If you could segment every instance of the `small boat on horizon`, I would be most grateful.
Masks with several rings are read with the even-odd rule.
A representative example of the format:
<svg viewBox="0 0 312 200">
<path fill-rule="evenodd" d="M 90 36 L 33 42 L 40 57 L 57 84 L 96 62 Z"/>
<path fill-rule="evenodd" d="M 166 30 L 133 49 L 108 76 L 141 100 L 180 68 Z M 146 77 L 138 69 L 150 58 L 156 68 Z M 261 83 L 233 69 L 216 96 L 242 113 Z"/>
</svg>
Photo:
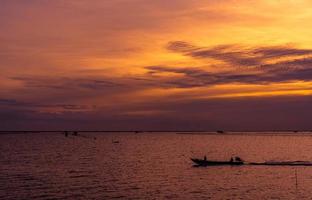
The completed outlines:
<svg viewBox="0 0 312 200">
<path fill-rule="evenodd" d="M 228 161 L 219 161 L 207 160 L 206 157 L 204 159 L 200 159 L 192 158 L 191 159 L 196 165 L 197 166 L 212 166 L 229 165 L 243 165 L 245 164 L 243 160 L 242 159 L 238 157 L 232 158 Z"/>
</svg>

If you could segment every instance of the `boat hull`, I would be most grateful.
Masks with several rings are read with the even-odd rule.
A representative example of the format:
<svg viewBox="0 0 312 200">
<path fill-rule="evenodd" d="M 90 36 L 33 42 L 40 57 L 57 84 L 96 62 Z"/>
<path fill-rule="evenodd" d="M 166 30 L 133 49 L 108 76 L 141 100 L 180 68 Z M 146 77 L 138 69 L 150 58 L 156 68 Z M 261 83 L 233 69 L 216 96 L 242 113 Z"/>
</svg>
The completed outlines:
<svg viewBox="0 0 312 200">
<path fill-rule="evenodd" d="M 195 159 L 191 158 L 191 159 L 196 165 L 201 166 L 212 166 L 229 165 L 242 165 L 245 163 L 236 161 L 235 162 L 233 161 L 234 162 L 228 161 L 213 161 L 209 160 Z"/>
</svg>

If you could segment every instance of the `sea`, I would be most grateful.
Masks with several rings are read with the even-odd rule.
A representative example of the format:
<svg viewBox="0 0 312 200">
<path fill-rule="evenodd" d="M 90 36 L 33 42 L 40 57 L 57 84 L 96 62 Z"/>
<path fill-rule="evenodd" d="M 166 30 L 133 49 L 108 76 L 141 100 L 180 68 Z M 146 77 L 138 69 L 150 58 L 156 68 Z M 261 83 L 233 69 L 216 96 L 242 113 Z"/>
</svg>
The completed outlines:
<svg viewBox="0 0 312 200">
<path fill-rule="evenodd" d="M 312 166 L 254 166 L 250 165 L 236 166 L 218 166 L 198 167 L 194 166 L 190 158 L 202 158 L 206 156 L 208 160 L 228 160 L 233 156 L 239 156 L 247 162 L 284 161 L 312 161 L 312 134 L 308 133 L 273 132 L 232 132 L 228 133 L 190 132 L 179 133 L 173 132 L 106 133 L 96 132 L 79 132 L 77 136 L 70 134 L 66 137 L 63 132 L 43 133 L 0 134 L 0 200 L 18 200 L 41 199 L 45 200 L 72 199 L 227 199 L 312 199 Z"/>
</svg>

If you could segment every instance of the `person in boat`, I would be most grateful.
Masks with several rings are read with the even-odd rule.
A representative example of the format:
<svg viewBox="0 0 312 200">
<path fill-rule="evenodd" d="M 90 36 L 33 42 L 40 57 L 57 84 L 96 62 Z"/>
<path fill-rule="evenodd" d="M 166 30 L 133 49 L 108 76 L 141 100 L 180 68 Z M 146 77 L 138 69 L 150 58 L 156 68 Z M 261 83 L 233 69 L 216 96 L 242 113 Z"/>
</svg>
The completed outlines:
<svg viewBox="0 0 312 200">
<path fill-rule="evenodd" d="M 235 159 L 236 162 L 243 162 L 243 161 L 240 157 L 236 156 Z"/>
<path fill-rule="evenodd" d="M 230 160 L 231 163 L 235 161 L 234 160 L 232 156 Z"/>
<path fill-rule="evenodd" d="M 205 154 L 204 159 L 204 161 L 207 161 L 207 158 Z"/>
</svg>

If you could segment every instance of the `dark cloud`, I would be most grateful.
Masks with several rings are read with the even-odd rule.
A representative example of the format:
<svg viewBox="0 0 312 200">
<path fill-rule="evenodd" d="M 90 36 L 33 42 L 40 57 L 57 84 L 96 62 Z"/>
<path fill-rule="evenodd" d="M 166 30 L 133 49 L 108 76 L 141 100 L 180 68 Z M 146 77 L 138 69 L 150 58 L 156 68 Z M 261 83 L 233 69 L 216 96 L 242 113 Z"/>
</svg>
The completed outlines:
<svg viewBox="0 0 312 200">
<path fill-rule="evenodd" d="M 40 88 L 61 89 L 88 89 L 95 90 L 109 88 L 114 87 L 118 87 L 122 86 L 122 84 L 101 78 L 96 79 L 80 78 L 58 77 L 41 76 L 39 77 L 19 77 L 15 76 L 17 77 L 11 77 L 11 79 L 21 81 L 25 84 L 26 87 Z"/>
<path fill-rule="evenodd" d="M 0 105 L 16 105 L 17 103 L 18 102 L 14 99 L 0 99 Z"/>
<path fill-rule="evenodd" d="M 42 109 L 49 108 L 64 111 L 64 112 L 69 111 L 74 111 L 72 112 L 78 111 L 82 111 L 91 110 L 95 108 L 95 106 L 94 105 L 90 105 L 70 104 L 46 104 L 42 103 L 26 102 L 20 101 L 13 99 L 0 99 L 0 108 L 6 108 L 10 107 L 15 109 L 16 110 L 30 110 L 35 111 L 33 112 L 39 111 Z"/>
<path fill-rule="evenodd" d="M 312 81 L 312 68 L 307 68 L 309 69 L 303 69 L 293 70 L 290 72 L 286 72 L 280 73 L 274 76 L 274 80 L 272 80 L 272 82 L 276 82 L 281 81 L 279 82 L 288 81 Z"/>
<path fill-rule="evenodd" d="M 200 48 L 193 45 L 187 42 L 183 41 L 171 41 L 173 42 L 169 42 L 167 46 L 167 50 L 168 48 L 169 50 L 178 52 L 187 53 L 191 51 L 195 51 L 200 50 Z"/>
<path fill-rule="evenodd" d="M 305 57 L 307 58 L 293 59 L 276 63 L 272 64 L 265 64 L 260 66 L 259 68 L 263 71 L 267 72 L 268 73 L 282 73 L 289 72 L 289 73 L 297 70 L 308 69 L 312 68 L 312 57 Z"/>
<path fill-rule="evenodd" d="M 167 48 L 168 50 L 179 53 L 183 53 L 184 55 L 202 59 L 207 58 L 223 61 L 224 62 L 230 64 L 231 67 L 237 67 L 244 66 L 257 67 L 265 64 L 265 61 L 269 59 L 275 59 L 283 57 L 300 56 L 308 56 L 312 54 L 312 49 L 302 49 L 286 46 L 273 46 L 265 47 L 247 48 L 242 46 L 234 45 L 222 45 L 210 48 L 204 47 L 198 47 L 194 45 L 184 41 L 174 41 L 168 43 Z"/>
<path fill-rule="evenodd" d="M 295 67 L 290 70 L 285 70 L 285 66 L 274 71 L 272 70 L 264 71 L 260 73 L 248 73 L 250 74 L 244 72 L 240 73 L 236 72 L 209 72 L 199 68 L 182 68 L 177 68 L 162 66 L 152 66 L 146 67 L 153 75 L 157 76 L 157 73 L 167 72 L 171 72 L 185 75 L 182 77 L 179 76 L 175 78 L 171 77 L 167 79 L 163 79 L 162 82 L 158 79 L 158 86 L 171 87 L 185 88 L 198 87 L 202 87 L 220 84 L 235 83 L 260 84 L 278 83 L 282 82 L 297 81 L 312 81 L 312 68 L 304 68 L 303 63 L 307 66 L 308 60 L 297 60 L 298 65 L 302 67 L 295 68 Z M 289 65 L 296 65 L 296 62 L 293 62 Z M 274 68 L 273 66 L 267 67 L 271 69 Z"/>
<path fill-rule="evenodd" d="M 262 64 L 260 59 L 252 55 L 251 53 L 247 52 L 243 52 L 240 50 L 235 49 L 236 45 L 224 45 L 211 48 L 199 47 L 183 41 L 177 41 L 173 42 L 169 42 L 167 48 L 168 49 L 175 52 L 182 53 L 185 55 L 190 56 L 196 58 L 210 58 L 223 61 L 232 65 L 237 66 L 251 66 L 258 65 Z"/>
<path fill-rule="evenodd" d="M 250 56 L 247 54 L 242 53 L 244 52 L 238 52 L 232 51 L 234 52 L 225 51 L 221 51 L 218 49 L 212 49 L 208 50 L 201 50 L 187 53 L 186 55 L 193 56 L 191 57 L 198 58 L 212 58 L 214 59 L 223 61 L 237 67 L 242 66 L 257 66 L 262 64 L 262 59 L 254 56 Z"/>
<path fill-rule="evenodd" d="M 225 62 L 232 70 L 212 72 L 205 70 L 200 67 L 179 67 L 157 66 L 152 66 L 146 67 L 149 71 L 150 75 L 155 76 L 159 73 L 166 72 L 170 72 L 185 75 L 183 76 L 171 77 L 158 82 L 159 86 L 187 88 L 192 87 L 201 87 L 219 84 L 235 83 L 262 84 L 295 81 L 312 81 L 312 57 L 310 57 L 312 53 L 312 49 L 303 49 L 287 46 L 272 46 L 264 47 L 248 48 L 236 45 L 222 45 L 210 48 L 203 47 L 199 47 L 184 41 L 175 41 L 173 42 L 169 42 L 167 48 L 172 51 L 196 58 L 211 58 Z M 240 66 L 248 66 L 252 68 L 236 68 Z M 278 61 L 281 58 L 285 58 L 284 60 Z"/>
<path fill-rule="evenodd" d="M 290 56 L 299 56 L 310 55 L 312 54 L 312 50 L 310 49 L 297 49 L 292 47 L 280 46 L 276 46 L 274 47 L 263 47 L 257 48 L 252 51 L 252 53 L 256 54 L 260 54 L 262 59 L 266 59 L 283 57 Z"/>
<path fill-rule="evenodd" d="M 183 77 L 171 78 L 165 80 L 167 87 L 189 88 L 192 87 L 202 87 L 220 84 L 232 83 L 236 82 L 241 83 L 265 83 L 273 79 L 269 76 L 261 76 L 254 74 L 235 74 L 226 72 L 220 73 L 214 73 L 210 72 L 197 68 L 179 68 L 163 67 L 159 66 L 159 67 L 154 66 L 152 67 L 146 67 L 154 73 L 165 72 L 172 72 L 185 75 Z"/>
</svg>

